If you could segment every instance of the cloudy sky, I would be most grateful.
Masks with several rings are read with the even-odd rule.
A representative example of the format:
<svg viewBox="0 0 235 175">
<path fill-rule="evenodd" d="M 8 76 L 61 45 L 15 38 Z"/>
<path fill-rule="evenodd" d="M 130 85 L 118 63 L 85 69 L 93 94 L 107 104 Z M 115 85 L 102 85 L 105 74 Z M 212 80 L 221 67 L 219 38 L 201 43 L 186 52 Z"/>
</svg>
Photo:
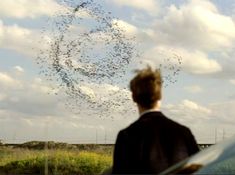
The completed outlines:
<svg viewBox="0 0 235 175">
<path fill-rule="evenodd" d="M 182 59 L 182 68 L 180 73 L 177 77 L 177 83 L 169 84 L 163 91 L 162 110 L 169 118 L 187 125 L 193 132 L 198 142 L 206 142 L 213 143 L 229 137 L 235 134 L 235 81 L 235 0 L 229 0 L 125 0 L 93 0 L 101 4 L 104 9 L 111 12 L 119 26 L 124 29 L 128 36 L 135 36 L 142 54 L 140 58 L 133 58 L 133 65 L 138 67 L 137 63 L 141 61 L 154 67 L 158 66 L 160 56 L 163 52 L 165 57 L 172 58 L 173 53 L 179 55 Z M 63 13 L 65 2 L 53 0 L 9 0 L 0 2 L 0 107 L 0 138 L 6 142 L 23 142 L 31 140 L 50 140 L 77 143 L 93 142 L 104 143 L 113 143 L 119 130 L 127 126 L 138 118 L 136 107 L 130 100 L 130 92 L 122 87 L 128 87 L 128 80 L 121 84 L 101 84 L 94 90 L 88 85 L 82 88 L 87 95 L 91 95 L 94 99 L 102 93 L 108 98 L 109 91 L 118 91 L 123 98 L 129 97 L 129 104 L 116 109 L 114 106 L 109 117 L 100 118 L 95 115 L 85 115 L 85 111 L 78 104 L 76 108 L 81 111 L 79 114 L 67 108 L 62 96 L 51 94 L 50 82 L 46 81 L 43 76 L 39 75 L 39 69 L 35 60 L 39 51 L 48 47 L 40 42 L 42 30 L 47 25 L 46 20 L 54 18 L 55 13 Z M 127 70 L 129 76 L 132 70 Z M 78 0 L 73 3 L 80 3 Z M 128 110 L 126 113 L 120 112 Z"/>
</svg>

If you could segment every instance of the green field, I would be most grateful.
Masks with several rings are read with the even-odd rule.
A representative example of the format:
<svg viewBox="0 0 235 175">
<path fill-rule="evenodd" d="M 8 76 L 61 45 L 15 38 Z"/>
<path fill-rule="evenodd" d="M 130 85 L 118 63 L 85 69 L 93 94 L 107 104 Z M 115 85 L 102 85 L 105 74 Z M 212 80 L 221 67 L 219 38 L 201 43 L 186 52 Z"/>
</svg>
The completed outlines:
<svg viewBox="0 0 235 175">
<path fill-rule="evenodd" d="M 9 174 L 13 175 L 20 174 L 42 174 L 65 175 L 81 175 L 100 174 L 112 166 L 112 154 L 113 150 L 112 146 L 92 145 L 85 145 L 73 146 L 62 148 L 57 145 L 51 146 L 50 144 L 45 148 L 40 147 L 41 143 L 39 144 L 32 144 L 27 147 L 21 145 L 16 147 L 8 146 L 0 146 L 0 175 Z M 32 149 L 32 145 L 34 146 Z"/>
</svg>

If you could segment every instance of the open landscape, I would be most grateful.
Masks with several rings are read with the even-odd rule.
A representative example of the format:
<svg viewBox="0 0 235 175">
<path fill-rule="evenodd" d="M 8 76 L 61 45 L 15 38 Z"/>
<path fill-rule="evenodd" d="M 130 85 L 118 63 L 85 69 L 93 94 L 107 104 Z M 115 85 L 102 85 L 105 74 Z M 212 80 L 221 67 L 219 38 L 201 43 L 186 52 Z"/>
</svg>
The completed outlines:
<svg viewBox="0 0 235 175">
<path fill-rule="evenodd" d="M 82 175 L 95 174 L 100 174 L 112 166 L 112 161 L 113 145 L 106 145 L 84 144 L 76 145 L 64 143 L 46 142 L 29 142 L 22 144 L 13 145 L 7 144 L 2 144 L 0 147 L 0 174 L 53 174 L 69 175 L 74 174 Z"/>
<path fill-rule="evenodd" d="M 235 174 L 235 30 L 235 0 L 0 0 L 0 175 L 77 175 L 110 174 L 111 170 L 120 174 L 140 172 L 166 175 L 179 173 L 186 174 Z M 187 157 L 183 162 L 177 163 Z M 114 146 L 116 149 L 114 157 Z"/>
<path fill-rule="evenodd" d="M 114 146 L 113 144 L 71 144 L 51 141 L 47 142 L 37 141 L 33 141 L 20 144 L 4 144 L 0 142 L 0 175 L 10 174 L 12 175 L 27 174 L 31 175 L 40 174 L 71 175 L 73 174 L 80 175 L 101 174 L 106 171 L 110 169 L 112 165 L 112 161 Z M 199 144 L 199 148 L 203 149 L 211 145 L 203 144 Z"/>
</svg>

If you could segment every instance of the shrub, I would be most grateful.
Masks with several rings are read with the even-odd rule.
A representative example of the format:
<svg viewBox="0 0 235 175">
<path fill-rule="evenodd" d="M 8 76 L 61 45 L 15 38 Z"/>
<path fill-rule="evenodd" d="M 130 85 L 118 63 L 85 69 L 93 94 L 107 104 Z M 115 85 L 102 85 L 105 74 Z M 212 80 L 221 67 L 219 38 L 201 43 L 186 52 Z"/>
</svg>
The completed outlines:
<svg viewBox="0 0 235 175">
<path fill-rule="evenodd" d="M 7 174 L 44 174 L 45 170 L 45 167 L 48 167 L 48 174 L 67 175 L 77 174 L 80 175 L 101 174 L 104 170 L 110 167 L 112 163 L 112 159 L 110 155 L 100 154 L 92 152 L 88 152 L 84 151 L 79 153 L 80 152 L 70 151 L 59 150 L 55 151 L 50 151 L 47 156 L 42 154 L 34 156 L 36 157 L 20 160 L 14 160 L 5 164 L 4 166 L 0 167 L 0 172 Z"/>
</svg>

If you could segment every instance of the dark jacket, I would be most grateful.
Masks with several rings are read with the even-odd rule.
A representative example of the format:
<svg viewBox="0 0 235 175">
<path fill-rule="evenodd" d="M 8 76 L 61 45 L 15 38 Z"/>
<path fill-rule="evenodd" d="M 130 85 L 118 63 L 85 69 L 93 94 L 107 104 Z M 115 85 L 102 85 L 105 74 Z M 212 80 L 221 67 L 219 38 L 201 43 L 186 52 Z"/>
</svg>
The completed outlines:
<svg viewBox="0 0 235 175">
<path fill-rule="evenodd" d="M 190 129 L 171 120 L 166 117 L 160 112 L 149 112 L 140 117 L 138 120 L 125 129 L 120 131 L 117 137 L 114 153 L 113 171 L 111 172 L 114 174 L 156 174 L 161 172 L 170 166 L 182 160 L 199 151 L 197 144 L 190 130 Z"/>
</svg>

